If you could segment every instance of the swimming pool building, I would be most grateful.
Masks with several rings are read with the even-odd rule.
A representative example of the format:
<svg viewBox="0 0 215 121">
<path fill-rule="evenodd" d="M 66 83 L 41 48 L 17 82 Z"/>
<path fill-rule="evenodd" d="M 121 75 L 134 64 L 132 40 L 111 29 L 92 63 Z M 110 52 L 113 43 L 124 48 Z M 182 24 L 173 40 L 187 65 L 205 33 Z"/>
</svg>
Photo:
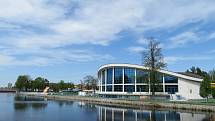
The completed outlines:
<svg viewBox="0 0 215 121">
<path fill-rule="evenodd" d="M 145 67 L 140 65 L 126 64 L 108 64 L 100 67 L 98 71 L 99 87 L 99 95 L 104 96 L 114 97 L 131 96 L 146 96 L 150 95 L 151 91 L 150 92 L 149 75 L 149 69 Z M 200 87 L 200 83 L 203 79 L 200 77 L 195 75 L 183 73 L 178 73 L 165 70 L 158 70 L 156 74 L 156 78 L 160 83 L 156 86 L 159 86 L 156 91 L 155 95 L 165 96 L 170 98 L 174 97 L 178 99 L 201 99 L 201 97 L 199 93 Z"/>
</svg>

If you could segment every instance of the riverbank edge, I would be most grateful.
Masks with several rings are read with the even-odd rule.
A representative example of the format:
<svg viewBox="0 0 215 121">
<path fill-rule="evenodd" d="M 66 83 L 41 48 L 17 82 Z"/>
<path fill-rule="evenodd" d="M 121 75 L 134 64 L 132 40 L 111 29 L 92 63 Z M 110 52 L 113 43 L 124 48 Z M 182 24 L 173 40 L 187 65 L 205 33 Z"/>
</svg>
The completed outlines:
<svg viewBox="0 0 215 121">
<path fill-rule="evenodd" d="M 162 109 L 179 110 L 193 111 L 210 112 L 215 112 L 215 106 L 207 105 L 188 104 L 182 104 L 175 102 L 171 103 L 159 102 L 147 102 L 141 101 L 123 100 L 116 99 L 100 98 L 89 97 L 75 96 L 69 96 L 51 95 L 42 96 L 40 95 L 34 95 L 22 94 L 18 94 L 20 95 L 38 97 L 42 97 L 53 100 L 73 101 L 81 101 L 85 102 L 98 104 L 108 106 L 116 106 L 134 108 L 151 108 Z"/>
</svg>

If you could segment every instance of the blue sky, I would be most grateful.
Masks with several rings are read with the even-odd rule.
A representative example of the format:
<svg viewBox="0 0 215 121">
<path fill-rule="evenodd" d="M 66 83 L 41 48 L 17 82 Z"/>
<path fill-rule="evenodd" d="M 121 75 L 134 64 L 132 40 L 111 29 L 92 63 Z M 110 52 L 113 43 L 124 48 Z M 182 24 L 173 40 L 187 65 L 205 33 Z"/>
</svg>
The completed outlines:
<svg viewBox="0 0 215 121">
<path fill-rule="evenodd" d="M 173 71 L 184 71 L 192 66 L 198 66 L 207 71 L 213 69 L 215 66 L 214 62 L 215 58 L 215 2 L 212 0 L 196 0 L 194 1 L 182 0 L 97 0 L 20 0 L 16 1 L 12 0 L 0 0 L 0 86 L 5 86 L 9 82 L 14 83 L 18 75 L 23 74 L 28 74 L 33 78 L 40 76 L 48 79 L 53 82 L 57 82 L 62 79 L 68 82 L 78 83 L 80 79 L 89 74 L 96 75 L 96 71 L 101 65 L 109 63 L 124 63 L 141 64 L 141 57 L 140 52 L 145 49 L 147 42 L 146 38 L 152 36 L 160 42 L 163 49 L 164 60 L 168 64 L 167 69 Z"/>
</svg>

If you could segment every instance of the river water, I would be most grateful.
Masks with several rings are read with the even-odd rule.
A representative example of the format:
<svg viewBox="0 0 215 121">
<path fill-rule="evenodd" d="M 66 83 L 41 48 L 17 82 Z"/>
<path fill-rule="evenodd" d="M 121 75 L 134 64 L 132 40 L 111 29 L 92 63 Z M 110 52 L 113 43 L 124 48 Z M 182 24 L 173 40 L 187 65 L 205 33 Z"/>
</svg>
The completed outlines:
<svg viewBox="0 0 215 121">
<path fill-rule="evenodd" d="M 59 101 L 31 98 L 22 97 L 18 97 L 13 94 L 7 93 L 0 93 L 0 121 L 215 121 L 215 114 L 211 113 L 193 112 L 189 112 L 173 111 L 163 110 L 161 111 L 153 109 L 136 109 L 104 106 L 92 104 L 80 102 L 66 101 Z"/>
</svg>

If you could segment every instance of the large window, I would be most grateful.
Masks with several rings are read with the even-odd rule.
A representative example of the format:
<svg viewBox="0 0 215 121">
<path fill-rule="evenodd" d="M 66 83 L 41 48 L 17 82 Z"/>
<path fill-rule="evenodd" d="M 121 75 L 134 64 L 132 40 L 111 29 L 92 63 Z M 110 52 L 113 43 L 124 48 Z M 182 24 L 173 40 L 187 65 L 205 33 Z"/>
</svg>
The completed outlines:
<svg viewBox="0 0 215 121">
<path fill-rule="evenodd" d="M 103 70 L 102 73 L 102 84 L 105 84 L 105 70 Z"/>
<path fill-rule="evenodd" d="M 136 73 L 136 83 L 148 83 L 149 73 L 149 72 L 142 70 L 138 70 L 137 68 Z"/>
<path fill-rule="evenodd" d="M 114 83 L 117 84 L 122 84 L 122 79 L 123 73 L 122 68 L 114 68 Z"/>
<path fill-rule="evenodd" d="M 122 92 L 123 90 L 123 89 L 122 85 L 115 85 L 114 88 L 114 92 Z"/>
<path fill-rule="evenodd" d="M 113 70 L 112 68 L 108 68 L 107 71 L 107 84 L 112 84 L 112 80 Z"/>
<path fill-rule="evenodd" d="M 112 91 L 112 85 L 108 85 L 107 87 L 106 85 L 106 91 Z"/>
<path fill-rule="evenodd" d="M 148 85 L 137 85 L 136 88 L 137 88 L 137 92 L 148 92 L 149 90 L 149 89 Z"/>
<path fill-rule="evenodd" d="M 124 71 L 124 81 L 125 85 L 127 83 L 134 83 L 135 79 L 135 70 L 130 68 L 125 68 Z"/>
<path fill-rule="evenodd" d="M 156 73 L 156 78 L 157 82 L 163 83 L 163 74 L 161 73 Z"/>
<path fill-rule="evenodd" d="M 156 85 L 155 88 L 155 92 L 163 92 L 163 85 Z"/>
<path fill-rule="evenodd" d="M 173 76 L 165 75 L 165 83 L 178 83 L 178 78 Z"/>
<path fill-rule="evenodd" d="M 102 90 L 104 93 L 105 89 L 105 86 L 102 86 Z"/>
<path fill-rule="evenodd" d="M 127 92 L 135 92 L 135 86 L 131 85 L 125 85 L 124 87 L 124 91 Z"/>
<path fill-rule="evenodd" d="M 165 88 L 165 92 L 168 92 L 170 94 L 176 94 L 174 93 L 178 92 L 178 85 L 166 85 Z"/>
</svg>

